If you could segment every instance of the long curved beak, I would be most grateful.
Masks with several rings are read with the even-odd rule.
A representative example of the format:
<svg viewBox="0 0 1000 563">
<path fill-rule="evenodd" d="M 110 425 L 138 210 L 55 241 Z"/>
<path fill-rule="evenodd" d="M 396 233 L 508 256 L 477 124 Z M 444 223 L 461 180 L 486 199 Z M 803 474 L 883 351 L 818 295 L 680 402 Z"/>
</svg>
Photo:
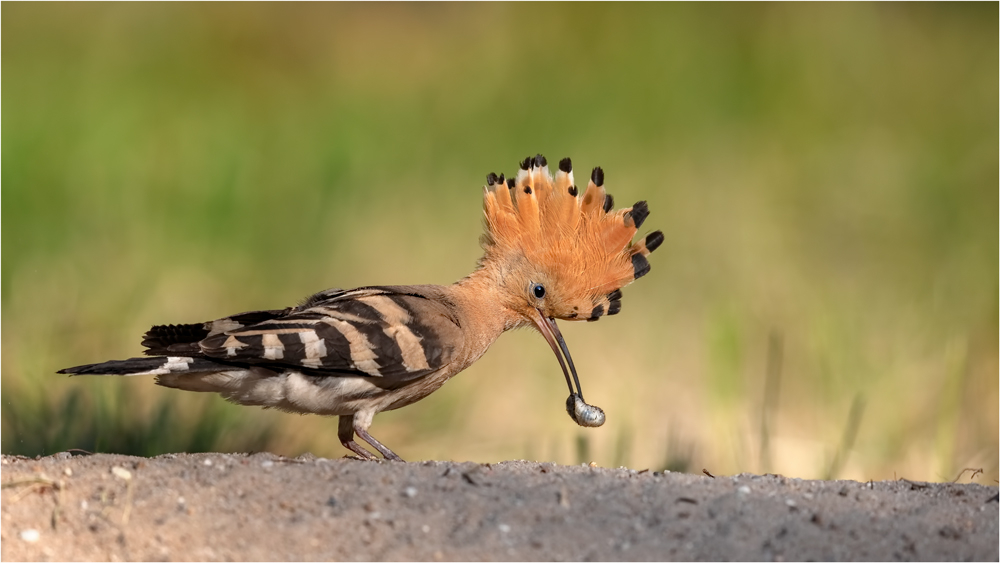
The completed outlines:
<svg viewBox="0 0 1000 563">
<path fill-rule="evenodd" d="M 540 310 L 536 309 L 537 317 L 532 319 L 535 324 L 552 349 L 556 356 L 564 373 L 569 390 L 571 395 L 576 394 L 582 398 L 582 390 L 580 387 L 579 379 L 567 347 L 554 319 L 544 317 Z M 570 377 L 570 370 L 572 373 L 572 381 Z M 569 365 L 569 370 L 567 370 L 567 361 Z M 576 388 L 574 389 L 573 383 L 575 383 Z M 565 356 L 565 362 L 562 356 Z"/>
<path fill-rule="evenodd" d="M 545 317 L 539 309 L 534 309 L 536 315 L 532 320 L 551 347 L 559 362 L 564 374 L 570 394 L 566 403 L 567 412 L 574 421 L 581 426 L 592 427 L 601 426 L 605 420 L 605 413 L 598 407 L 586 404 L 583 399 L 582 390 L 576 370 L 567 346 L 556 324 L 554 319 Z"/>
</svg>

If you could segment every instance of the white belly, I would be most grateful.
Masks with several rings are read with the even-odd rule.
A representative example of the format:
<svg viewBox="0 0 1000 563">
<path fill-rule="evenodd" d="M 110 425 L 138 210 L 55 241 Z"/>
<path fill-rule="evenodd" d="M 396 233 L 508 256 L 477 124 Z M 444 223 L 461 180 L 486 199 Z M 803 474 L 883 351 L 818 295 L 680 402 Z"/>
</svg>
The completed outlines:
<svg viewBox="0 0 1000 563">
<path fill-rule="evenodd" d="M 158 384 L 183 390 L 218 393 L 228 400 L 237 404 L 275 408 L 291 412 L 327 415 L 349 415 L 363 409 L 362 403 L 370 405 L 370 399 L 385 394 L 384 390 L 372 384 L 368 378 L 357 376 L 329 377 L 308 376 L 291 370 L 276 374 L 272 371 L 258 368 L 249 368 L 210 373 L 168 374 L 160 375 L 157 380 Z"/>
</svg>

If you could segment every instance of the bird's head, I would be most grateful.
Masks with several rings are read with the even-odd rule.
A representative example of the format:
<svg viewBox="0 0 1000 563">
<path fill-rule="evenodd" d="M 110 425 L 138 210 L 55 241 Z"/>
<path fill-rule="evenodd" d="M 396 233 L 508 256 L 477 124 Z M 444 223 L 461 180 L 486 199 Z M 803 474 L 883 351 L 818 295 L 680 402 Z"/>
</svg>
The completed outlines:
<svg viewBox="0 0 1000 563">
<path fill-rule="evenodd" d="M 617 314 L 621 307 L 621 288 L 647 273 L 650 267 L 646 257 L 663 242 L 662 232 L 654 231 L 636 242 L 632 240 L 649 213 L 646 201 L 640 201 L 629 208 L 615 210 L 613 198 L 605 192 L 603 170 L 594 168 L 585 190 L 575 184 L 570 158 L 561 159 L 554 179 L 550 176 L 546 159 L 539 155 L 523 159 L 516 177 L 508 179 L 492 173 L 488 175 L 484 193 L 485 233 L 482 240 L 485 253 L 480 266 L 491 269 L 501 286 L 506 307 L 537 327 L 552 347 L 563 367 L 568 383 L 570 378 L 560 352 L 565 355 L 577 384 L 577 391 L 570 385 L 571 395 L 567 405 L 573 419 L 584 426 L 599 426 L 604 420 L 603 413 L 587 412 L 584 404 L 572 361 L 554 320 L 595 321 L 603 316 Z"/>
</svg>

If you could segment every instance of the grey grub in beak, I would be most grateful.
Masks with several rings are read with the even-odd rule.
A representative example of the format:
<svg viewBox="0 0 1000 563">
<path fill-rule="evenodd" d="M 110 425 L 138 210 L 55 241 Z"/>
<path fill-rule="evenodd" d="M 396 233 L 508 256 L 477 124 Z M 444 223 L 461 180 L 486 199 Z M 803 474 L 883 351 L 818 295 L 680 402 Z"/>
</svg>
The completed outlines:
<svg viewBox="0 0 1000 563">
<path fill-rule="evenodd" d="M 578 425 L 585 427 L 598 427 L 604 424 L 606 417 L 604 412 L 601 408 L 585 403 L 583 398 L 578 376 L 567 346 L 553 318 L 547 318 L 537 308 L 538 318 L 532 319 L 554 352 L 564 373 L 570 394 L 566 403 L 567 412 Z M 575 390 L 573 383 L 577 384 Z M 572 380 L 569 374 L 572 373 Z"/>
</svg>

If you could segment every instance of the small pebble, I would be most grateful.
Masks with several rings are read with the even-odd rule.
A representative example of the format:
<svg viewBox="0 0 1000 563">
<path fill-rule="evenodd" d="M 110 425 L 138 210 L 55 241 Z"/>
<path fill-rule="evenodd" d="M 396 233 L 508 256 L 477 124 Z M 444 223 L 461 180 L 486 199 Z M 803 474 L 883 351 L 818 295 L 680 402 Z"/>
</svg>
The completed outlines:
<svg viewBox="0 0 1000 563">
<path fill-rule="evenodd" d="M 27 529 L 20 532 L 20 538 L 24 541 L 31 543 L 37 542 L 40 538 L 40 534 L 38 530 L 34 529 Z"/>
<path fill-rule="evenodd" d="M 126 481 L 131 480 L 132 476 L 130 472 L 122 467 L 118 466 L 111 467 L 112 474 L 121 479 Z"/>
<path fill-rule="evenodd" d="M 64 469 L 64 476 L 65 474 L 68 478 L 69 477 L 73 475 L 73 472 L 71 468 L 68 467 Z"/>
<path fill-rule="evenodd" d="M 205 459 L 202 463 L 206 466 L 212 466 L 213 464 L 212 460 L 210 459 Z"/>
<path fill-rule="evenodd" d="M 416 488 L 412 486 L 409 486 L 404 489 L 404 495 L 409 498 L 412 498 L 416 496 L 418 492 Z"/>
<path fill-rule="evenodd" d="M 792 499 L 786 499 L 785 504 L 790 507 L 794 507 L 798 504 Z"/>
<path fill-rule="evenodd" d="M 270 460 L 265 460 L 261 462 L 261 467 L 266 468 L 270 468 L 274 466 L 274 462 Z"/>
<path fill-rule="evenodd" d="M 749 486 L 743 485 L 738 488 L 737 491 L 740 494 L 748 494 L 752 491 L 751 490 Z"/>
<path fill-rule="evenodd" d="M 430 532 L 430 528 L 428 524 L 427 526 L 426 524 L 422 526 L 421 529 L 423 533 L 428 533 Z"/>
<path fill-rule="evenodd" d="M 509 525 L 505 524 L 501 524 L 497 527 L 500 531 L 500 532 L 505 534 L 510 532 L 511 531 L 511 527 Z"/>
</svg>

